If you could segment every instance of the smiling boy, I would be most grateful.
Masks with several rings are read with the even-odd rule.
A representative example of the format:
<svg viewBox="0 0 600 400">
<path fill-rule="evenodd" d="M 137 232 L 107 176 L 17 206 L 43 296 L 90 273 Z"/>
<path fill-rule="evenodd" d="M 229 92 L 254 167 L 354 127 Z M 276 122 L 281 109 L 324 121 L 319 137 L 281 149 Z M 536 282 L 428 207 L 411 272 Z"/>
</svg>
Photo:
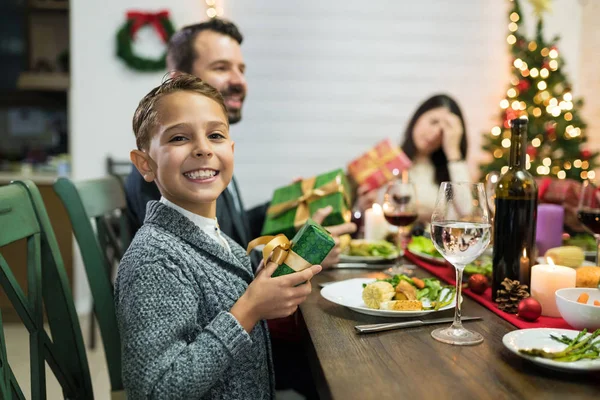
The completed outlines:
<svg viewBox="0 0 600 400">
<path fill-rule="evenodd" d="M 249 259 L 242 248 L 219 230 L 216 218 L 216 200 L 232 178 L 234 144 L 230 138 L 227 114 L 221 95 L 217 91 L 194 76 L 182 74 L 166 81 L 141 100 L 132 121 L 138 149 L 131 151 L 131 159 L 145 180 L 157 182 L 162 198 L 148 203 L 144 222 L 121 261 L 115 286 L 115 302 L 123 351 L 123 378 L 128 398 L 193 399 L 205 398 L 216 399 L 271 399 L 275 396 L 271 351 L 265 319 L 279 318 L 291 315 L 311 291 L 310 278 L 322 269 L 318 265 L 294 274 L 272 278 L 277 265 L 269 262 L 255 277 Z"/>
</svg>

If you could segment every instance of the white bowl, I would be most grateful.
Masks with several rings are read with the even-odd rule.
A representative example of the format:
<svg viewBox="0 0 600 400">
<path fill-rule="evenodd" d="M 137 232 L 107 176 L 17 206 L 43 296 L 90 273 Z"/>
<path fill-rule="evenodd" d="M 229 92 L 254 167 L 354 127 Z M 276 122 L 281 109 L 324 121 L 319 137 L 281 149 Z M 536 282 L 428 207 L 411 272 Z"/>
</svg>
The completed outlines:
<svg viewBox="0 0 600 400">
<path fill-rule="evenodd" d="M 595 288 L 566 288 L 557 290 L 555 294 L 556 302 L 559 311 L 564 320 L 575 329 L 582 329 L 587 328 L 589 332 L 600 328 L 600 306 L 593 305 L 594 300 L 600 301 L 600 290 Z M 577 298 L 583 293 L 589 293 L 589 298 L 587 304 L 578 303 Z"/>
</svg>

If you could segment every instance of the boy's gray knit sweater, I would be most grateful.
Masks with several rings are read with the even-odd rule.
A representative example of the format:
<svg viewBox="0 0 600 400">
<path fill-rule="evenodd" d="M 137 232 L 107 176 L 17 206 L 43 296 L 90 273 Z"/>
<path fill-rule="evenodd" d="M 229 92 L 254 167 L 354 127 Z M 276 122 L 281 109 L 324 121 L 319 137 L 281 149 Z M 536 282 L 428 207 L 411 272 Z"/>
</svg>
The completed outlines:
<svg viewBox="0 0 600 400">
<path fill-rule="evenodd" d="M 266 323 L 262 320 L 249 335 L 228 311 L 244 292 L 253 278 L 250 260 L 238 244 L 227 238 L 233 254 L 228 252 L 183 215 L 163 204 L 149 201 L 144 226 L 139 230 L 121 262 L 115 286 L 115 303 L 122 343 L 124 384 L 130 399 L 150 398 L 171 399 L 272 399 L 274 395 L 274 382 L 270 345 Z"/>
</svg>

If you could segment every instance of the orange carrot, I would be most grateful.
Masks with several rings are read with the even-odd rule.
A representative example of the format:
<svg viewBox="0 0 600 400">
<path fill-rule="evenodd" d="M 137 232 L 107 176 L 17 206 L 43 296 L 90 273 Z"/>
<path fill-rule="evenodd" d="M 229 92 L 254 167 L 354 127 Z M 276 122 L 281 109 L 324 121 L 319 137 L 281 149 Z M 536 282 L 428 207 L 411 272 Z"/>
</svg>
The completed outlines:
<svg viewBox="0 0 600 400">
<path fill-rule="evenodd" d="M 414 277 L 413 276 L 412 280 L 415 285 L 418 289 L 422 289 L 426 286 L 425 285 L 424 281 L 418 278 Z"/>
<path fill-rule="evenodd" d="M 600 306 L 600 301 L 596 300 L 594 300 L 594 306 Z"/>
<path fill-rule="evenodd" d="M 585 293 L 581 293 L 577 300 L 577 302 L 584 304 L 586 304 L 588 302 L 589 298 L 589 294 L 584 292 Z"/>
</svg>

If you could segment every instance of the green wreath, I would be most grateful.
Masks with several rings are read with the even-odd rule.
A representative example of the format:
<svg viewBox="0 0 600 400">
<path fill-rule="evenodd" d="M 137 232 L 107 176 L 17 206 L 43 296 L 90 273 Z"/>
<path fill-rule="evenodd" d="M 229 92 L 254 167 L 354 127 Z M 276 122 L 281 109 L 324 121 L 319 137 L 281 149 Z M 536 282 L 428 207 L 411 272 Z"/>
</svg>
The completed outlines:
<svg viewBox="0 0 600 400">
<path fill-rule="evenodd" d="M 130 68 L 140 71 L 148 72 L 165 70 L 166 66 L 166 51 L 159 59 L 153 59 L 141 57 L 134 54 L 132 47 L 135 33 L 143 26 L 149 24 L 155 28 L 165 44 L 175 32 L 175 28 L 169 19 L 168 12 L 164 11 L 157 13 L 127 12 L 127 22 L 117 31 L 117 56 L 123 60 Z"/>
</svg>

